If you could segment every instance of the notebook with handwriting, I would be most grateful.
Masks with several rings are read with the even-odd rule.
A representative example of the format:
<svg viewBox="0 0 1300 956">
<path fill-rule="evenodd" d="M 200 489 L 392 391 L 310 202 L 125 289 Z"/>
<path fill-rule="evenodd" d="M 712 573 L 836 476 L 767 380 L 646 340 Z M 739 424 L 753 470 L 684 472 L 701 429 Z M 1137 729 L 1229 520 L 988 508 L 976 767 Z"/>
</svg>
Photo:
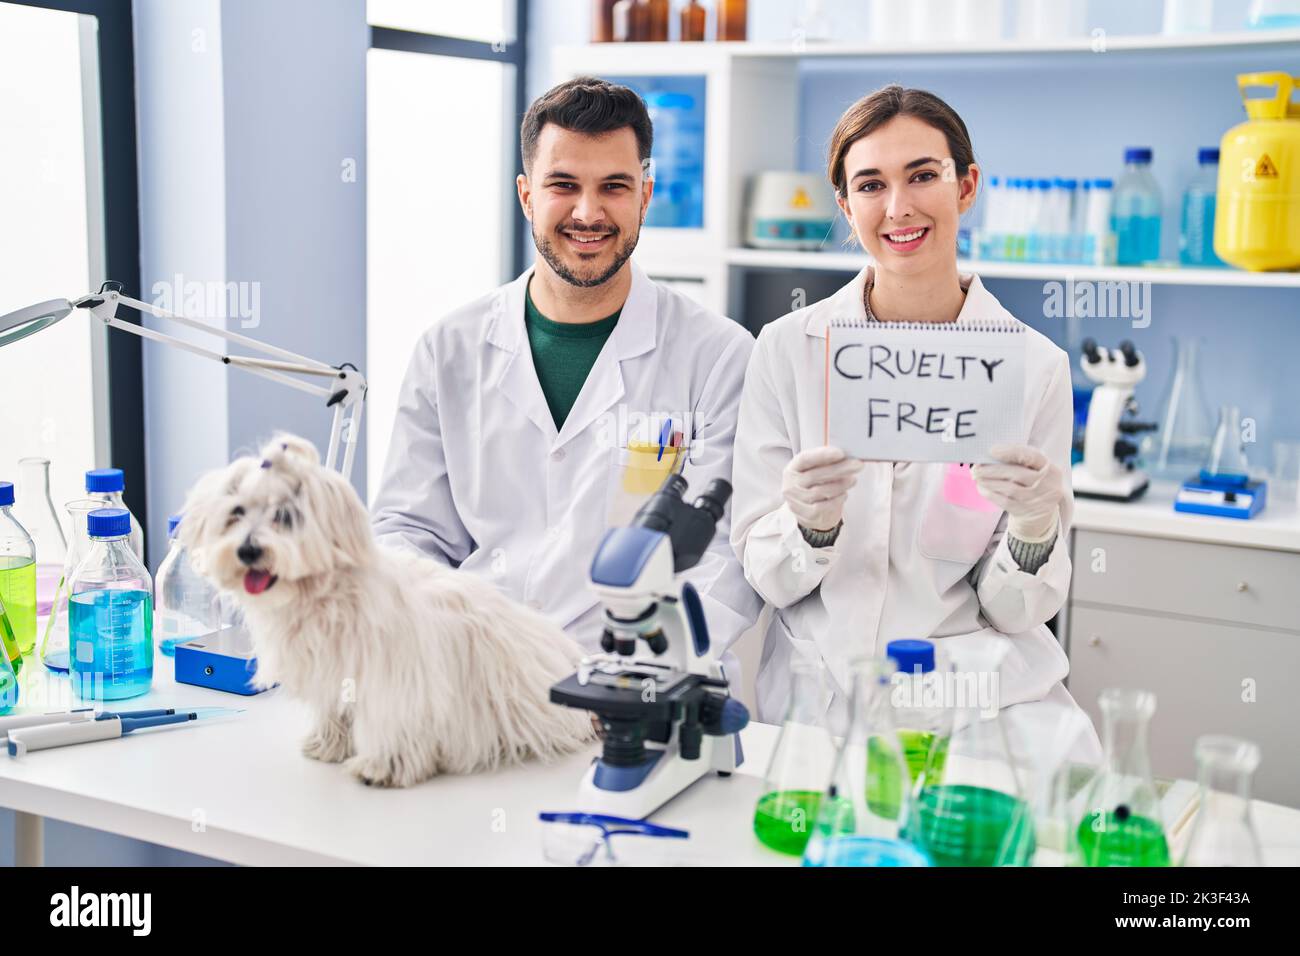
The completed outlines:
<svg viewBox="0 0 1300 956">
<path fill-rule="evenodd" d="M 975 463 L 990 461 L 989 448 L 1001 442 L 1023 443 L 1026 437 L 1023 430 L 1025 326 L 1013 320 L 982 320 L 965 323 L 883 323 L 858 319 L 831 320 L 827 331 L 825 425 L 826 443 L 842 448 L 851 456 L 868 460 Z"/>
</svg>

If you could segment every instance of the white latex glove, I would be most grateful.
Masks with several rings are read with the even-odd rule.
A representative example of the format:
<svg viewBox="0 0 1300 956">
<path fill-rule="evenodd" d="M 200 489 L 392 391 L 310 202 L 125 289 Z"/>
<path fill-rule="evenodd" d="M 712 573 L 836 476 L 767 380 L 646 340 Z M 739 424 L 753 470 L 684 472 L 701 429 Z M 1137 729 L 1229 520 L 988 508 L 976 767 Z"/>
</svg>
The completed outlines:
<svg viewBox="0 0 1300 956">
<path fill-rule="evenodd" d="M 1059 506 L 1066 493 L 1063 472 L 1039 450 L 1027 445 L 1013 444 L 1000 444 L 992 447 L 989 453 L 1000 463 L 981 463 L 973 466 L 972 475 L 979 493 L 987 500 L 1001 508 L 1008 514 L 1008 532 L 1024 543 L 1039 543 L 1048 541 L 1057 530 Z"/>
<path fill-rule="evenodd" d="M 800 525 L 812 531 L 830 531 L 839 525 L 849 490 L 853 487 L 864 464 L 861 460 L 849 458 L 843 450 L 829 445 L 803 451 L 794 456 L 784 469 L 782 479 L 782 494 L 790 510 L 796 517 Z"/>
</svg>

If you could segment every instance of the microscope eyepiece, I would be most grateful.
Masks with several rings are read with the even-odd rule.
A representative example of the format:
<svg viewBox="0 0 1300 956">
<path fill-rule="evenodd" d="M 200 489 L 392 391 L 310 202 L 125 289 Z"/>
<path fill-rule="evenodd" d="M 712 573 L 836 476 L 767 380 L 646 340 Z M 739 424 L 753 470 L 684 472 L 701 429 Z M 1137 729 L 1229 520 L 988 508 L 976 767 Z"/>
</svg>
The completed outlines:
<svg viewBox="0 0 1300 956">
<path fill-rule="evenodd" d="M 722 478 L 715 478 L 709 484 L 703 493 L 694 502 L 694 508 L 705 510 L 712 517 L 715 524 L 722 519 L 725 512 L 725 506 L 732 493 L 732 486 Z"/>
<path fill-rule="evenodd" d="M 1100 361 L 1100 354 L 1095 339 L 1090 337 L 1084 339 L 1082 343 L 1082 350 L 1089 363 L 1096 363 Z"/>
</svg>

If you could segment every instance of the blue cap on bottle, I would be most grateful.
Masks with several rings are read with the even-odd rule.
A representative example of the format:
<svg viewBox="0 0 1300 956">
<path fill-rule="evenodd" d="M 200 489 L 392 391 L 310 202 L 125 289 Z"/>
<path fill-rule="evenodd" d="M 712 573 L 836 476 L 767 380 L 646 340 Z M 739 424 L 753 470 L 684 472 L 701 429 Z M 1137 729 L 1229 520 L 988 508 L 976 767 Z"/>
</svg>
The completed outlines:
<svg viewBox="0 0 1300 956">
<path fill-rule="evenodd" d="M 989 183 L 991 187 L 998 187 L 1000 184 L 1000 178 L 997 176 L 993 176 L 989 178 Z"/>
<path fill-rule="evenodd" d="M 1078 181 L 1073 178 L 1064 178 L 1056 180 L 1058 184 L 1068 190 L 1076 190 L 1078 187 Z"/>
<path fill-rule="evenodd" d="M 886 650 L 887 656 L 895 661 L 899 672 L 913 674 L 918 668 L 923 674 L 934 670 L 934 644 L 927 640 L 913 639 L 904 639 L 888 642 Z"/>
<path fill-rule="evenodd" d="M 182 517 L 181 512 L 170 516 L 169 515 L 167 532 L 169 538 L 173 537 Z"/>
<path fill-rule="evenodd" d="M 1044 190 L 1048 190 L 1052 188 L 1053 182 L 1049 179 L 1043 178 L 1037 180 L 1037 188 Z"/>
<path fill-rule="evenodd" d="M 92 493 L 103 493 L 120 492 L 124 490 L 124 474 L 122 470 L 117 468 L 107 468 L 87 471 L 85 477 L 86 491 Z"/>
<path fill-rule="evenodd" d="M 14 491 L 14 485 L 10 482 L 4 481 L 0 483 L 0 507 L 13 505 L 15 500 Z"/>
<path fill-rule="evenodd" d="M 1112 179 L 1108 178 L 1098 178 L 1091 180 L 1093 187 L 1105 189 L 1112 189 L 1114 184 Z"/>
<path fill-rule="evenodd" d="M 1216 147 L 1203 147 L 1198 150 L 1198 163 L 1203 165 L 1206 164 L 1218 164 L 1220 159 L 1220 150 Z"/>
<path fill-rule="evenodd" d="M 1152 149 L 1148 147 L 1127 147 L 1124 153 L 1124 160 L 1126 164 L 1142 164 L 1151 163 L 1153 156 Z"/>
<path fill-rule="evenodd" d="M 127 510 L 118 508 L 108 508 L 91 511 L 87 517 L 87 527 L 89 536 L 93 538 L 100 538 L 117 537 L 129 535 L 131 531 L 130 515 Z"/>
</svg>

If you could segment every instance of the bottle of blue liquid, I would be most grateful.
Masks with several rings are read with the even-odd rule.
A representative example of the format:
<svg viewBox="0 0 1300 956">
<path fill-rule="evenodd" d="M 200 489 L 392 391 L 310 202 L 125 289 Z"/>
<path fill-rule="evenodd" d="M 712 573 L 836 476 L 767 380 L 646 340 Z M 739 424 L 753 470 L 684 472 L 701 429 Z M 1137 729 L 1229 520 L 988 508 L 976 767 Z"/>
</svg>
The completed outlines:
<svg viewBox="0 0 1300 956">
<path fill-rule="evenodd" d="M 1199 170 L 1184 195 L 1180 239 L 1180 260 L 1183 265 L 1201 267 L 1222 267 L 1226 265 L 1215 253 L 1213 246 L 1219 158 L 1219 148 L 1201 148 L 1198 153 Z"/>
<path fill-rule="evenodd" d="M 86 520 L 91 549 L 73 573 L 69 588 L 69 622 L 72 680 L 75 693 L 85 700 L 118 700 L 146 694 L 152 682 L 153 664 L 152 618 L 153 614 L 152 582 L 149 573 L 131 547 L 131 516 L 127 510 L 111 508 L 91 512 Z"/>
<path fill-rule="evenodd" d="M 1112 211 L 1112 230 L 1117 238 L 1117 264 L 1122 265 L 1139 265 L 1158 260 L 1160 256 L 1160 244 L 1162 201 L 1159 187 L 1151 171 L 1152 149 L 1144 147 L 1132 147 L 1125 150 L 1125 172 L 1115 187 Z"/>
</svg>

